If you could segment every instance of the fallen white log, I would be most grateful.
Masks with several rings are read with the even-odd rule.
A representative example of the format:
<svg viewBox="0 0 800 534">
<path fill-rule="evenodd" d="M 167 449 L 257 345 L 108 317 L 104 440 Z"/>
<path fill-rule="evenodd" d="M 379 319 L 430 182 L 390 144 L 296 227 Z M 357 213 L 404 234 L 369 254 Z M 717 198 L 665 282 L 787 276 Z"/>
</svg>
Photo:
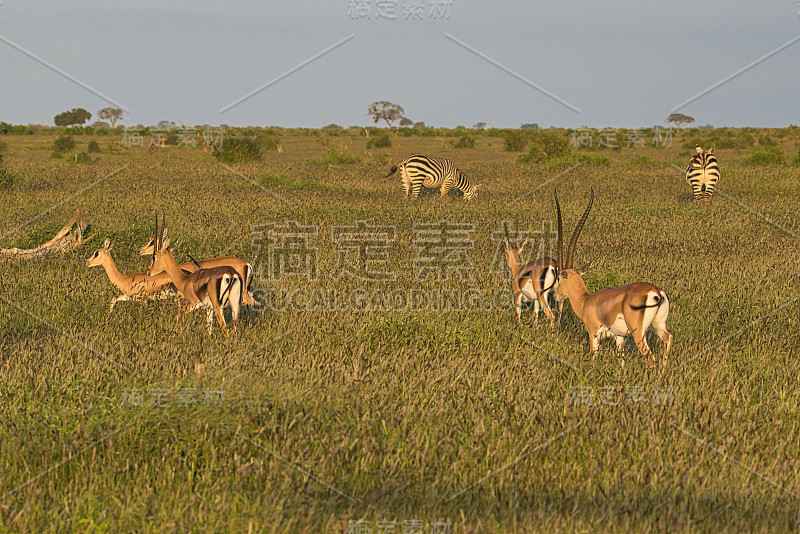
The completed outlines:
<svg viewBox="0 0 800 534">
<path fill-rule="evenodd" d="M 71 220 L 49 241 L 32 249 L 26 249 L 12 248 L 8 249 L 0 248 L 0 258 L 25 259 L 40 257 L 53 252 L 60 252 L 62 253 L 80 246 L 94 236 L 92 235 L 84 238 L 83 233 L 86 228 L 86 224 L 81 218 L 81 211 L 79 207 Z M 70 233 L 73 227 L 77 224 L 76 232 Z"/>
</svg>

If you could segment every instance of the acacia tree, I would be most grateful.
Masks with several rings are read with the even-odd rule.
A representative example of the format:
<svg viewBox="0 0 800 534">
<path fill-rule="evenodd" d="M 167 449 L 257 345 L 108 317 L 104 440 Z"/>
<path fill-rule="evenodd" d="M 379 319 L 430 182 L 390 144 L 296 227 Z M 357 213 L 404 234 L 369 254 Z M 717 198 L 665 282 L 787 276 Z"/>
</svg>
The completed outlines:
<svg viewBox="0 0 800 534">
<path fill-rule="evenodd" d="M 402 107 L 387 101 L 378 101 L 371 104 L 368 110 L 368 115 L 372 116 L 373 120 L 377 124 L 380 120 L 384 120 L 391 129 L 392 123 L 400 119 L 404 116 L 404 111 Z"/>
<path fill-rule="evenodd" d="M 56 126 L 68 126 L 76 124 L 81 125 L 83 124 L 91 118 L 92 114 L 83 108 L 73 108 L 72 110 L 63 112 L 54 117 L 54 122 Z"/>
<path fill-rule="evenodd" d="M 111 123 L 111 127 L 114 128 L 117 122 L 123 118 L 123 110 L 118 108 L 107 107 L 100 110 L 97 115 L 101 120 L 107 120 Z"/>
<path fill-rule="evenodd" d="M 673 113 L 667 118 L 667 122 L 674 123 L 679 132 L 681 128 L 684 124 L 689 124 L 694 122 L 696 120 L 692 117 L 684 114 L 678 113 Z"/>
</svg>

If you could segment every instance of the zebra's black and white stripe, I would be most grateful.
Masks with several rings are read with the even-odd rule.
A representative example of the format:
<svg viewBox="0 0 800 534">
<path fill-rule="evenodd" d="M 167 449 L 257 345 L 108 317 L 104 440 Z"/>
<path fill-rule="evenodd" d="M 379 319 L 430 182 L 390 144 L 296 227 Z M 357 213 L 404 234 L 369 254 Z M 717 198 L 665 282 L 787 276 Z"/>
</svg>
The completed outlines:
<svg viewBox="0 0 800 534">
<path fill-rule="evenodd" d="M 691 185 L 694 201 L 699 203 L 700 201 L 709 202 L 720 176 L 719 168 L 716 157 L 713 155 L 714 149 L 704 150 L 698 145 L 696 147 L 696 153 L 692 158 L 686 172 L 686 181 Z"/>
<path fill-rule="evenodd" d="M 412 154 L 397 165 L 392 166 L 387 177 L 392 175 L 400 168 L 403 188 L 406 199 L 411 194 L 412 198 L 417 198 L 422 187 L 429 188 L 440 188 L 441 196 L 445 196 L 453 186 L 463 193 L 465 200 L 470 200 L 474 198 L 480 185 L 473 186 L 464 174 L 447 158 L 432 157 L 421 154 Z"/>
</svg>

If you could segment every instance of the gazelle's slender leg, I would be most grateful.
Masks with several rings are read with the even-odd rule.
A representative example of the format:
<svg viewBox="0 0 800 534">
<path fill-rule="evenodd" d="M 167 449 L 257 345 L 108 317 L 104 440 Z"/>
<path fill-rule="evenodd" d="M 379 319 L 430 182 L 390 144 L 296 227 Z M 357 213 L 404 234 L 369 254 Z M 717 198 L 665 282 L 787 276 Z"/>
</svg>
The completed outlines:
<svg viewBox="0 0 800 534">
<path fill-rule="evenodd" d="M 591 361 L 593 362 L 595 361 L 599 351 L 599 344 L 601 337 L 601 331 L 599 330 L 593 333 L 589 332 L 590 341 Z"/>
<path fill-rule="evenodd" d="M 128 296 L 123 294 L 112 299 L 110 307 L 109 313 L 113 312 L 114 307 L 117 302 L 130 300 Z"/>
</svg>

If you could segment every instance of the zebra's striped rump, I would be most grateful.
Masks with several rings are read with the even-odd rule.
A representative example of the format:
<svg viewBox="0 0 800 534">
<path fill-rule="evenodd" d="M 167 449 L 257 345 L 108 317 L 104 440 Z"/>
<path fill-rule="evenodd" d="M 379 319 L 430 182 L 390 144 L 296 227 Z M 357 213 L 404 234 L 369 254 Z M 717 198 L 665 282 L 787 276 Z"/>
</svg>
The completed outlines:
<svg viewBox="0 0 800 534">
<path fill-rule="evenodd" d="M 686 171 L 686 181 L 691 185 L 693 196 L 695 202 L 709 202 L 720 176 L 717 158 L 713 155 L 714 147 L 708 150 L 704 150 L 697 144 L 696 153 L 692 157 Z"/>
</svg>

